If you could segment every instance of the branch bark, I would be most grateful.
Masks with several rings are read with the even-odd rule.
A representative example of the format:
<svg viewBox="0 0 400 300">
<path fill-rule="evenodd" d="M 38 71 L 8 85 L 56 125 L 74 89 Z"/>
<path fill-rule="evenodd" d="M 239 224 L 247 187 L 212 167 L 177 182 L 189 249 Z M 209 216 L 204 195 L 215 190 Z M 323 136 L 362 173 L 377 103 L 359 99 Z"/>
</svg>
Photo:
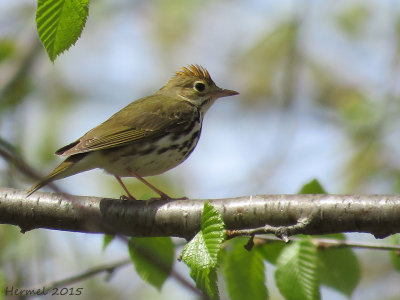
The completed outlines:
<svg viewBox="0 0 400 300">
<path fill-rule="evenodd" d="M 283 232 L 290 235 L 299 233 L 312 235 L 345 232 L 363 232 L 370 233 L 379 238 L 400 232 L 400 195 L 268 195 L 246 196 L 229 199 L 218 199 L 151 201 L 137 201 L 37 192 L 26 199 L 26 191 L 3 188 L 0 191 L 0 223 L 20 226 L 22 232 L 38 228 L 93 233 L 107 233 L 134 236 L 170 236 L 190 238 L 199 231 L 203 206 L 205 201 L 210 201 L 222 214 L 227 230 L 250 235 L 268 232 Z M 285 227 L 292 230 L 285 231 Z"/>
</svg>

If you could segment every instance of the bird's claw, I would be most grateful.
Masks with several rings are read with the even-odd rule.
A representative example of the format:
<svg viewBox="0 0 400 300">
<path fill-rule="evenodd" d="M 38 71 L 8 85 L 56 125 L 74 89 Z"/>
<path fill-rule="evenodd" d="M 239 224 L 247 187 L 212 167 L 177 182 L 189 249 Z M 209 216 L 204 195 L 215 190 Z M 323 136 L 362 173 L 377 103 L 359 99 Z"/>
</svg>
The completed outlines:
<svg viewBox="0 0 400 300">
<path fill-rule="evenodd" d="M 137 201 L 137 199 L 131 196 L 123 195 L 121 195 L 120 198 L 120 200 L 129 201 L 127 200 L 132 201 Z"/>
</svg>

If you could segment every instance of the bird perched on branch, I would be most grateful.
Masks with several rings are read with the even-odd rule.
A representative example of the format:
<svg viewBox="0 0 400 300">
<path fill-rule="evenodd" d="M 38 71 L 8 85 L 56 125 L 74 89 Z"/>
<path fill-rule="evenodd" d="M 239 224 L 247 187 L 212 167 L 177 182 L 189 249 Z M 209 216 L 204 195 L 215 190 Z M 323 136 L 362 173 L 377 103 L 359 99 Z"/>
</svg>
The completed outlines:
<svg viewBox="0 0 400 300">
<path fill-rule="evenodd" d="M 104 169 L 107 173 L 114 175 L 130 198 L 135 199 L 122 182 L 121 177 L 134 177 L 138 179 L 160 195 L 161 199 L 171 199 L 169 196 L 148 182 L 142 177 L 157 175 L 179 165 L 190 155 L 196 146 L 200 136 L 204 114 L 218 98 L 237 95 L 236 91 L 219 88 L 213 81 L 206 69 L 198 65 L 191 65 L 181 68 L 163 87 L 151 96 L 145 97 L 131 103 L 104 122 L 91 130 L 77 140 L 57 150 L 56 154 L 67 158 L 47 176 L 28 191 L 27 197 L 50 182 L 96 168 Z"/>
</svg>

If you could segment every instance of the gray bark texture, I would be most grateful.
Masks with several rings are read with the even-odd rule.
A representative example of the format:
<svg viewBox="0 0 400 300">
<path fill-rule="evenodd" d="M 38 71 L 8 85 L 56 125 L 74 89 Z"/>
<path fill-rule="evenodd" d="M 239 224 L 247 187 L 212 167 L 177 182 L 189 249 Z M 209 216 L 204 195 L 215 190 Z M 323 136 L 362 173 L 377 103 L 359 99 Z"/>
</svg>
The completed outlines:
<svg viewBox="0 0 400 300">
<path fill-rule="evenodd" d="M 279 233 L 283 235 L 308 234 L 312 235 L 345 232 L 363 232 L 370 233 L 379 238 L 400 232 L 400 196 L 392 195 L 269 195 L 246 196 L 226 199 L 206 199 L 137 201 L 37 192 L 26 198 L 26 191 L 6 188 L 0 188 L 0 223 L 19 226 L 22 232 L 39 228 L 90 233 L 105 233 L 132 236 L 148 237 L 153 236 L 170 236 L 190 238 L 200 230 L 202 213 L 204 202 L 208 201 L 221 212 L 227 230 L 233 235 L 249 235 L 265 233 Z M 279 231 L 286 228 L 294 229 L 283 232 Z"/>
</svg>

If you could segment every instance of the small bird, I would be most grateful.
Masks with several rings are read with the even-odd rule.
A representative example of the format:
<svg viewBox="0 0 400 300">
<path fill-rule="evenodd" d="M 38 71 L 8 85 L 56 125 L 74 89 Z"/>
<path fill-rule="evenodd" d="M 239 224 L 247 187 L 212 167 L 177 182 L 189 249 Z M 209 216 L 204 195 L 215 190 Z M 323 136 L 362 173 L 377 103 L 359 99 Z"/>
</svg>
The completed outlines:
<svg viewBox="0 0 400 300">
<path fill-rule="evenodd" d="M 91 130 L 77 140 L 57 150 L 56 154 L 67 158 L 47 176 L 28 191 L 27 196 L 44 186 L 53 181 L 93 169 L 99 168 L 114 176 L 131 199 L 135 200 L 122 181 L 120 177 L 135 177 L 160 195 L 161 199 L 172 199 L 169 196 L 144 179 L 143 177 L 161 174 L 183 162 L 192 152 L 196 146 L 200 136 L 204 114 L 218 98 L 240 94 L 235 91 L 220 88 L 214 83 L 206 69 L 198 65 L 190 65 L 180 69 L 163 87 L 151 96 L 145 97 L 131 103 L 116 113 L 107 120 Z"/>
</svg>

